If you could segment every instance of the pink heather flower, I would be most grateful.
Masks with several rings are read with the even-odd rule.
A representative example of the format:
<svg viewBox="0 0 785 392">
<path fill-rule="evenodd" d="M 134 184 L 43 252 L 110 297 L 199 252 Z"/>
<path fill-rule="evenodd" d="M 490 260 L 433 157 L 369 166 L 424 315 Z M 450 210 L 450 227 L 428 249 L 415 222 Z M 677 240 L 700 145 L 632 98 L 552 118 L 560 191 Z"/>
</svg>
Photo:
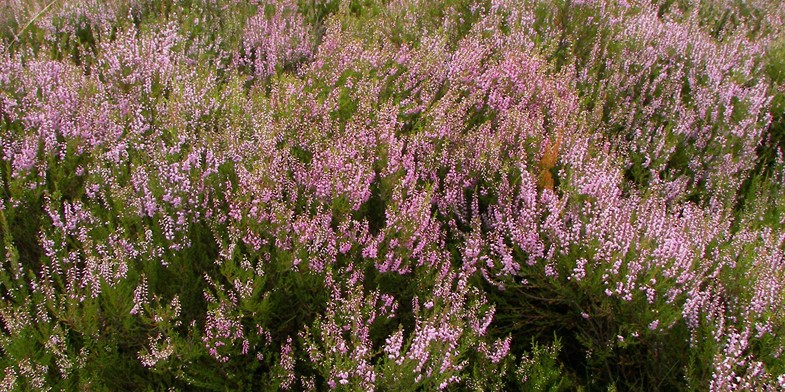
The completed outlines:
<svg viewBox="0 0 785 392">
<path fill-rule="evenodd" d="M 260 7 L 260 11 L 248 21 L 243 37 L 244 55 L 237 61 L 241 64 L 249 63 L 253 65 L 256 76 L 263 78 L 274 75 L 276 68 L 301 59 L 310 57 L 312 53 L 310 33 L 307 29 L 302 16 L 297 10 L 297 3 L 286 0 L 273 1 L 274 11 L 272 15 L 266 15 L 264 7 Z"/>
<path fill-rule="evenodd" d="M 239 342 L 244 346 L 246 341 L 242 325 L 238 319 L 230 314 L 231 304 L 223 303 L 217 307 L 207 312 L 204 335 L 202 340 L 211 355 L 220 362 L 227 362 L 230 358 L 226 355 L 221 353 L 221 347 L 229 345 L 229 347 Z M 208 279 L 208 284 L 212 281 Z"/>
<path fill-rule="evenodd" d="M 159 334 L 156 338 L 150 337 L 149 342 L 149 347 L 146 349 L 146 353 L 139 352 L 139 359 L 143 366 L 148 367 L 153 367 L 160 361 L 168 359 L 174 353 L 174 348 L 171 342 L 171 337 L 168 337 L 161 343 L 162 336 Z"/>
<path fill-rule="evenodd" d="M 384 351 L 387 355 L 389 359 L 394 360 L 398 360 L 401 356 L 401 350 L 403 343 L 403 330 L 398 330 L 386 339 L 386 344 L 384 348 Z"/>
<path fill-rule="evenodd" d="M 584 258 L 580 258 L 576 263 L 576 267 L 573 270 L 573 274 L 568 278 L 571 280 L 580 281 L 586 277 L 586 272 L 585 267 L 588 261 Z"/>
<path fill-rule="evenodd" d="M 285 390 L 291 389 L 294 385 L 295 379 L 294 368 L 295 362 L 294 353 L 292 347 L 292 338 L 287 336 L 287 340 L 281 349 L 280 364 L 281 368 L 284 372 L 283 378 L 281 382 L 281 388 Z"/>
<path fill-rule="evenodd" d="M 492 363 L 499 363 L 502 359 L 506 357 L 510 349 L 510 345 L 512 338 L 511 336 L 506 337 L 508 338 L 497 340 L 494 344 L 493 350 L 487 353 L 488 357 Z"/>
<path fill-rule="evenodd" d="M 141 282 L 134 291 L 134 296 L 133 301 L 134 305 L 130 311 L 130 314 L 135 315 L 140 311 L 147 301 L 147 293 L 148 291 L 146 277 L 143 273 L 142 275 Z"/>
</svg>

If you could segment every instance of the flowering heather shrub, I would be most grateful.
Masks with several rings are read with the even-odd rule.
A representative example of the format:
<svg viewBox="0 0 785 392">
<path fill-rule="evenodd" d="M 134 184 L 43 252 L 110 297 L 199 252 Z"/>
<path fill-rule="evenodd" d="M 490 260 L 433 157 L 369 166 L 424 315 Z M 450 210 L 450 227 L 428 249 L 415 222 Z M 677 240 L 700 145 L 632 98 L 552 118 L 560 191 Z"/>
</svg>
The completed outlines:
<svg viewBox="0 0 785 392">
<path fill-rule="evenodd" d="M 674 3 L 595 1 L 430 1 L 362 2 L 157 0 L 151 1 L 6 2 L 0 5 L 0 123 L 0 384 L 3 390 L 327 390 L 514 390 L 569 389 L 676 390 L 779 390 L 785 388 L 785 150 L 785 81 L 783 12 L 774 1 Z"/>
</svg>

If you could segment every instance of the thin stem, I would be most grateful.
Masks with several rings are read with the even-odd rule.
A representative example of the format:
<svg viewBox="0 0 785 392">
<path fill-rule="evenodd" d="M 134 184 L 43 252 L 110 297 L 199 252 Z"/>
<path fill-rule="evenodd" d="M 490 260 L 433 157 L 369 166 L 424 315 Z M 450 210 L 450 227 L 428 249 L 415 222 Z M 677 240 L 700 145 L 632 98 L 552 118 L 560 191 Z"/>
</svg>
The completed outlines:
<svg viewBox="0 0 785 392">
<path fill-rule="evenodd" d="M 14 40 L 9 47 L 15 43 L 19 42 L 19 38 L 29 26 L 33 23 L 45 12 L 53 5 L 60 0 L 52 0 L 26 23 L 21 29 L 14 34 Z M 7 47 L 4 51 L 8 49 Z"/>
</svg>

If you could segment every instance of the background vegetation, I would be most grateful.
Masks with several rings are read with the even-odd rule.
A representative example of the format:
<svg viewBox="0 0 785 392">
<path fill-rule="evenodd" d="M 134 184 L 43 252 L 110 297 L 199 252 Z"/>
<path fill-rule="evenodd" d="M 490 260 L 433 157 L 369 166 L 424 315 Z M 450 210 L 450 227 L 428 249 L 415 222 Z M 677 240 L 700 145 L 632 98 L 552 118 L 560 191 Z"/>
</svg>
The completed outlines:
<svg viewBox="0 0 785 392">
<path fill-rule="evenodd" d="M 785 157 L 785 10 L 780 1 L 449 0 L 255 1 L 232 0 L 0 1 L 0 244 L 0 390 L 717 390 L 785 390 Z"/>
</svg>

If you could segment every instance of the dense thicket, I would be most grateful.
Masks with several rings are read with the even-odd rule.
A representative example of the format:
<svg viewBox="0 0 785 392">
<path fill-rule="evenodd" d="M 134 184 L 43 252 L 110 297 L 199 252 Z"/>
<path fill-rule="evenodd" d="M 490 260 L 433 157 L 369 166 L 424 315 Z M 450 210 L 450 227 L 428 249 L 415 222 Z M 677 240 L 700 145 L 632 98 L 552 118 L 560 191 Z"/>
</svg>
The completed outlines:
<svg viewBox="0 0 785 392">
<path fill-rule="evenodd" d="M 460 0 L 244 1 L 240 0 L 6 1 L 0 3 L 0 276 L 0 389 L 5 390 L 674 390 L 779 390 L 785 388 L 785 157 L 785 9 L 779 1 L 616 1 Z"/>
</svg>

